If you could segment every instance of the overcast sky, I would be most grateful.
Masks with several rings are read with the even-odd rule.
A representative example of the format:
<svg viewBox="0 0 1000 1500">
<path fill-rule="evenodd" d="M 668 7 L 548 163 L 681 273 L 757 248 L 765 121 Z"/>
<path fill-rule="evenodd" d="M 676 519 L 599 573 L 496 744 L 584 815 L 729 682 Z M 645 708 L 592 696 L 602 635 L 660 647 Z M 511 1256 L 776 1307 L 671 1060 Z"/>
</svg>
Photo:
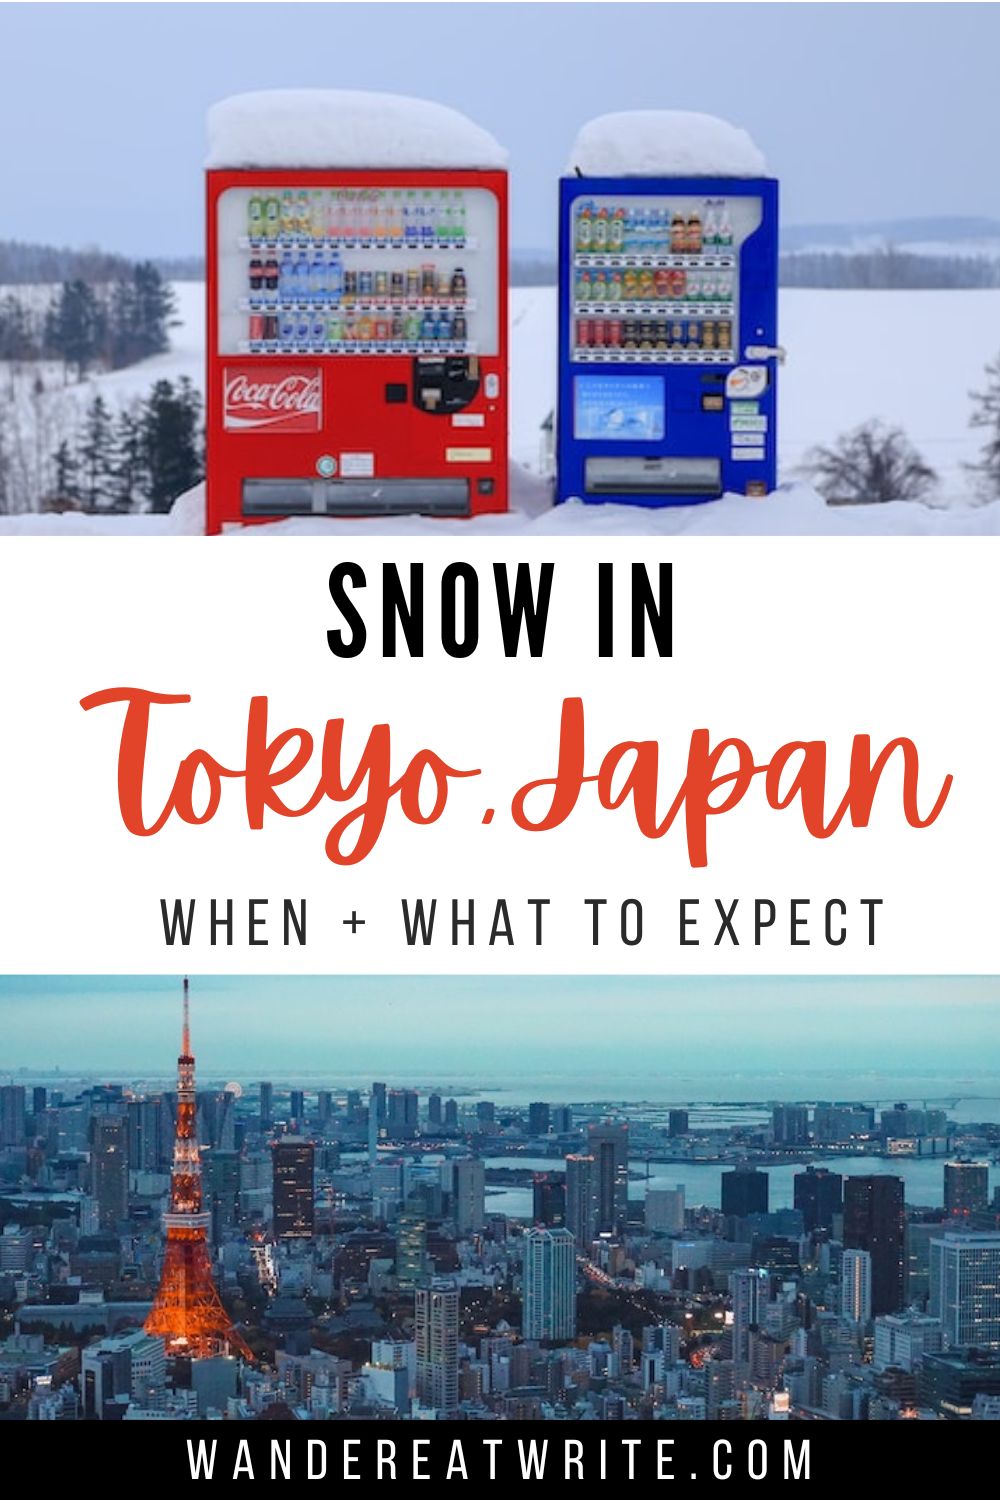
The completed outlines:
<svg viewBox="0 0 1000 1500">
<path fill-rule="evenodd" d="M 1000 1010 L 1000 979 L 906 978 L 715 979 L 571 977 L 544 978 L 256 977 L 192 978 L 194 1046 L 203 1077 L 251 1078 L 300 1070 L 338 1080 L 400 1076 L 416 1082 L 448 1076 L 475 1086 L 542 1072 L 565 1082 L 588 1075 L 605 1081 L 660 1075 L 666 1080 L 683 1070 L 727 1076 L 734 1090 L 736 1075 L 751 1069 L 794 1074 L 793 1093 L 803 1072 L 843 1068 L 879 1078 L 896 1069 L 996 1071 Z M 178 1049 L 181 993 L 179 977 L 0 977 L 0 1079 L 26 1069 L 134 1070 L 132 1076 L 169 1076 Z"/>
<path fill-rule="evenodd" d="M 782 181 L 786 222 L 851 221 L 938 214 L 1000 216 L 994 113 L 1000 53 L 1000 7 L 994 4 L 523 3 L 381 4 L 0 4 L 0 140 L 0 236 L 78 246 L 91 243 L 133 255 L 197 253 L 202 242 L 201 169 L 205 107 L 230 93 L 265 87 L 342 86 L 415 94 L 440 100 L 471 114 L 510 148 L 513 180 L 512 244 L 525 248 L 552 244 L 554 185 L 579 125 L 596 114 L 628 108 L 687 108 L 722 115 L 748 128 Z"/>
</svg>

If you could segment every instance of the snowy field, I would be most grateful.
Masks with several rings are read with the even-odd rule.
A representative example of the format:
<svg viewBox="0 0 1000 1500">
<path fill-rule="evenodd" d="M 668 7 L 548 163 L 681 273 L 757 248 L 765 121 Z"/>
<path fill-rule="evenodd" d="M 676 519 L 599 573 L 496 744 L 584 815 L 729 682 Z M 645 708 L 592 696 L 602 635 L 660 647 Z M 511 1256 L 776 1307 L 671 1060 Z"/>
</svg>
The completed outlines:
<svg viewBox="0 0 1000 1500">
<path fill-rule="evenodd" d="M 1000 504 L 974 507 L 964 464 L 974 460 L 982 435 L 969 428 L 970 391 L 981 387 L 984 365 L 1000 353 L 1000 291 L 869 291 L 787 290 L 781 293 L 780 338 L 789 353 L 780 384 L 779 447 L 781 489 L 763 501 L 730 496 L 706 505 L 652 511 L 630 507 L 572 505 L 553 510 L 544 468 L 542 424 L 554 405 L 556 373 L 556 292 L 548 288 L 515 288 L 511 300 L 511 395 L 512 515 L 461 522 L 422 519 L 296 520 L 251 529 L 253 534 L 343 531 L 380 534 L 509 533 L 559 534 L 589 531 L 628 533 L 773 534 L 1000 533 Z M 914 504 L 829 509 L 795 474 L 806 450 L 874 416 L 903 428 L 942 479 L 937 509 Z M 115 407 L 145 394 L 155 380 L 187 376 L 200 388 L 203 382 L 204 287 L 184 282 L 177 287 L 180 320 L 170 353 L 52 394 L 57 426 L 98 390 Z M 0 533 L 179 534 L 202 530 L 199 492 L 183 498 L 170 516 L 104 519 L 77 515 L 0 517 Z"/>
</svg>

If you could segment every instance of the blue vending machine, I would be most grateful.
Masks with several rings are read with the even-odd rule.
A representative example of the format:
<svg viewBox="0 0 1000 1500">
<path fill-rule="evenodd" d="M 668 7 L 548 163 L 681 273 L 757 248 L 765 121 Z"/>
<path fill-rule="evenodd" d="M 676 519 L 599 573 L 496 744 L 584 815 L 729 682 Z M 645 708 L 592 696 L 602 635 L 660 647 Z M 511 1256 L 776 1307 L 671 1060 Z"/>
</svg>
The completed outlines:
<svg viewBox="0 0 1000 1500">
<path fill-rule="evenodd" d="M 557 443 L 557 499 L 659 506 L 707 501 L 730 491 L 752 496 L 767 495 L 776 482 L 776 367 L 783 353 L 777 345 L 778 185 L 774 179 L 602 178 L 576 176 L 560 182 L 559 377 Z"/>
</svg>

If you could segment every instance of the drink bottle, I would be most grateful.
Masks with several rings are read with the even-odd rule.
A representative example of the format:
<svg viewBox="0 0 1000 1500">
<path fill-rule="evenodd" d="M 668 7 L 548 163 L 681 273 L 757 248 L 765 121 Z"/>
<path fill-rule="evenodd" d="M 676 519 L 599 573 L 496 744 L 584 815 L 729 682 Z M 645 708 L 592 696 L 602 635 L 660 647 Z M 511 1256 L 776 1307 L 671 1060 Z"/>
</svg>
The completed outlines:
<svg viewBox="0 0 1000 1500">
<path fill-rule="evenodd" d="M 264 232 L 266 239 L 274 241 L 280 233 L 280 199 L 274 195 L 269 195 L 264 202 Z"/>
<path fill-rule="evenodd" d="M 452 237 L 456 248 L 461 248 L 465 245 L 467 231 L 466 216 L 466 206 L 463 192 L 459 191 L 454 194 L 455 199 L 452 217 Z"/>
<path fill-rule="evenodd" d="M 584 202 L 578 212 L 576 228 L 576 237 L 577 249 L 582 252 L 589 252 L 593 242 L 593 224 L 592 207 L 589 202 Z"/>
<path fill-rule="evenodd" d="M 310 231 L 310 209 L 309 198 L 307 190 L 303 189 L 298 192 L 296 203 L 296 221 L 295 226 L 296 234 L 300 236 L 308 236 Z"/>
<path fill-rule="evenodd" d="M 403 211 L 403 234 L 405 245 L 415 247 L 419 240 L 419 227 L 417 211 L 416 194 L 412 190 L 407 193 Z"/>
<path fill-rule="evenodd" d="M 624 209 L 620 207 L 615 210 L 610 222 L 608 241 L 610 249 L 618 253 L 623 249 L 625 238 L 625 216 Z"/>
<path fill-rule="evenodd" d="M 436 215 L 431 193 L 427 190 L 423 195 L 423 208 L 421 224 L 421 241 L 423 245 L 432 246 L 435 241 Z"/>
<path fill-rule="evenodd" d="M 285 189 L 281 197 L 280 220 L 281 232 L 283 236 L 292 236 L 295 231 L 295 204 L 293 194 L 290 189 Z"/>
<path fill-rule="evenodd" d="M 250 258 L 249 267 L 249 287 L 251 294 L 259 294 L 262 288 L 262 265 L 259 257 L 255 256 Z"/>
<path fill-rule="evenodd" d="M 599 253 L 607 248 L 608 240 L 608 217 L 607 208 L 601 207 L 593 223 L 593 249 Z"/>
<path fill-rule="evenodd" d="M 310 215 L 311 219 L 311 231 L 313 238 L 321 238 L 325 235 L 327 219 L 326 204 L 323 194 L 320 190 L 313 190 L 311 197 Z"/>
<path fill-rule="evenodd" d="M 279 319 L 279 337 L 282 343 L 290 343 L 294 342 L 296 327 L 296 317 L 291 311 L 283 311 Z"/>
<path fill-rule="evenodd" d="M 321 299 L 326 293 L 326 262 L 322 251 L 315 251 L 312 256 L 309 266 L 309 294 L 314 299 Z"/>
<path fill-rule="evenodd" d="M 304 302 L 309 300 L 311 288 L 310 281 L 310 264 L 307 254 L 300 254 L 295 261 L 294 276 L 294 300 Z"/>
<path fill-rule="evenodd" d="M 262 281 L 263 289 L 272 300 L 277 296 L 279 281 L 279 269 L 277 260 L 273 255 L 268 257 L 263 264 L 262 273 Z"/>
<path fill-rule="evenodd" d="M 286 250 L 282 255 L 279 265 L 278 276 L 278 285 L 279 299 L 283 301 L 290 301 L 294 300 L 296 293 L 295 262 L 291 253 Z"/>
<path fill-rule="evenodd" d="M 342 262 L 339 254 L 335 252 L 328 257 L 326 278 L 328 299 L 332 302 L 339 302 L 342 294 L 343 286 L 343 273 Z"/>
<path fill-rule="evenodd" d="M 248 236 L 252 239 L 262 238 L 264 233 L 264 200 L 260 195 L 255 194 L 248 200 L 247 211 L 247 228 Z"/>
<path fill-rule="evenodd" d="M 431 341 L 435 338 L 436 322 L 433 310 L 428 310 L 421 321 L 420 332 L 420 337 L 426 341 Z"/>
</svg>

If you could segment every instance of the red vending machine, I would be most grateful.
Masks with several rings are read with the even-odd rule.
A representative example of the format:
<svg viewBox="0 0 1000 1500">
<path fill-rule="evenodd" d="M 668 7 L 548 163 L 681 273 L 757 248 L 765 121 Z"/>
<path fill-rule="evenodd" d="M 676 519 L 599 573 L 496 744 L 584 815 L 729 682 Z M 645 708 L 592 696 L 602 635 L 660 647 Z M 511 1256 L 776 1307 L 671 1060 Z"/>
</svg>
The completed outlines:
<svg viewBox="0 0 1000 1500">
<path fill-rule="evenodd" d="M 318 168 L 310 162 L 307 168 L 211 168 L 207 175 L 207 528 L 299 516 L 395 515 L 468 516 L 507 508 L 507 175 L 505 170 Z"/>
</svg>

